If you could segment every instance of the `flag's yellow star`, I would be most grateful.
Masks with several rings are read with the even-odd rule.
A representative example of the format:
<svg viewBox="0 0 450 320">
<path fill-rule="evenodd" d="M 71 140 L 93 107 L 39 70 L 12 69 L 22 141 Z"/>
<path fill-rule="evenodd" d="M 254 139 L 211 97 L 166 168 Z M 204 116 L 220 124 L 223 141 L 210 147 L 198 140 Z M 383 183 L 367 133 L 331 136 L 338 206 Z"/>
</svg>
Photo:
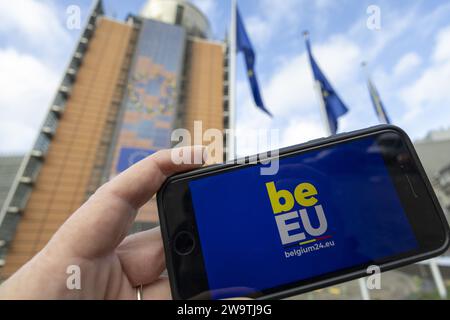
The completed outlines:
<svg viewBox="0 0 450 320">
<path fill-rule="evenodd" d="M 254 73 L 252 69 L 249 69 L 248 71 L 248 75 L 249 77 L 253 77 Z"/>
</svg>

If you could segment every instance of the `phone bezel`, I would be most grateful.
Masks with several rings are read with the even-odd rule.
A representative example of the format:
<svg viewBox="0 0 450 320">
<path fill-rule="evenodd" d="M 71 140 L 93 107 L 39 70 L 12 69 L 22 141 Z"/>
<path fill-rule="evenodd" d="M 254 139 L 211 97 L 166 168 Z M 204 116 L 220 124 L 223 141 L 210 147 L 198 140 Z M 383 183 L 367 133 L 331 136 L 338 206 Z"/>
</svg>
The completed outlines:
<svg viewBox="0 0 450 320">
<path fill-rule="evenodd" d="M 344 142 L 390 131 L 400 135 L 415 165 L 425 189 L 437 214 L 444 237 L 442 244 L 435 248 L 421 253 L 397 255 L 394 261 L 390 257 L 387 262 L 378 263 L 381 271 L 385 271 L 432 257 L 444 253 L 449 244 L 449 231 L 445 216 L 410 139 L 402 129 L 391 125 L 381 125 L 370 128 L 336 135 L 281 149 L 278 157 L 283 157 L 337 144 Z M 176 216 L 172 212 L 171 215 L 165 214 L 164 205 L 164 192 L 170 184 L 181 181 L 202 176 L 215 174 L 232 169 L 257 165 L 261 155 L 247 156 L 244 163 L 243 158 L 230 162 L 206 167 L 175 175 L 168 178 L 158 193 L 157 197 L 158 209 L 166 257 L 166 261 L 173 298 L 178 299 L 184 298 L 180 293 L 181 288 L 174 263 L 180 257 L 174 257 L 175 253 L 171 247 L 171 233 L 168 229 L 171 224 L 168 220 Z M 291 288 L 292 284 L 276 287 L 276 292 L 265 293 L 263 296 L 254 296 L 259 299 L 268 299 L 281 298 L 301 293 L 342 282 L 366 276 L 366 269 L 370 262 L 364 265 L 357 266 L 352 270 L 348 268 L 343 271 L 337 271 L 333 273 L 344 273 L 334 276 L 329 273 L 319 277 L 315 277 L 312 283 L 297 286 L 294 282 L 295 287 Z M 196 264 L 195 271 L 196 284 L 207 287 L 207 276 L 201 256 L 199 261 L 190 260 L 190 264 Z M 201 246 L 195 226 L 195 218 L 192 213 L 189 228 L 196 238 L 198 248 L 201 254 Z M 197 297 L 202 299 L 210 298 L 207 292 L 203 295 Z"/>
</svg>

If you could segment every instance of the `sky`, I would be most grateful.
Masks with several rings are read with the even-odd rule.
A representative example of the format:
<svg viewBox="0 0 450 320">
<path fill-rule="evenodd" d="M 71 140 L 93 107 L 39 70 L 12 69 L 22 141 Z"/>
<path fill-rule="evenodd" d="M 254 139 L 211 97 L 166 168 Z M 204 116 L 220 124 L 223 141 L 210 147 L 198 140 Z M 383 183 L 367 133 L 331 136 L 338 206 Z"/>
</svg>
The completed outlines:
<svg viewBox="0 0 450 320">
<path fill-rule="evenodd" d="M 360 65 L 363 60 L 368 62 L 368 71 L 377 87 L 391 121 L 405 130 L 414 139 L 423 138 L 429 130 L 450 128 L 450 1 L 434 0 L 368 0 L 314 0 L 237 0 L 247 29 L 256 51 L 256 69 L 266 106 L 275 115 L 271 119 L 254 106 L 246 76 L 242 55 L 238 55 L 236 88 L 237 128 L 243 132 L 247 130 L 278 129 L 279 139 L 275 146 L 287 146 L 323 136 L 325 132 L 306 54 L 302 31 L 309 30 L 313 53 L 319 65 L 349 109 L 348 113 L 339 120 L 339 132 L 364 128 L 378 123 L 366 86 L 364 73 Z M 80 30 L 67 28 L 68 10 L 74 5 L 80 9 L 82 20 L 86 17 L 91 5 L 91 0 L 0 0 L 0 154 L 18 154 L 27 152 L 33 143 L 79 37 Z M 224 40 L 229 24 L 230 6 L 229 0 L 192 0 L 207 15 L 211 23 L 213 40 Z M 104 0 L 106 15 L 123 21 L 128 13 L 138 13 L 145 0 Z M 380 11 L 380 29 L 367 28 L 367 21 L 372 15 L 366 11 L 375 4 Z M 256 152 L 256 145 L 238 144 L 238 153 L 242 155 Z M 238 139 L 244 140 L 245 134 L 238 135 Z"/>
</svg>

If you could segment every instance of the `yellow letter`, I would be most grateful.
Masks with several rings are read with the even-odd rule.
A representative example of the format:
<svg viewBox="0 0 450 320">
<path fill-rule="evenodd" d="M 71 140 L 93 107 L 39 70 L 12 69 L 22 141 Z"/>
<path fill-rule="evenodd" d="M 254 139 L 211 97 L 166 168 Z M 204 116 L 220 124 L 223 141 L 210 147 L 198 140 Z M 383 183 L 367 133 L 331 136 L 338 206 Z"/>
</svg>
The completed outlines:
<svg viewBox="0 0 450 320">
<path fill-rule="evenodd" d="M 308 183 L 301 183 L 295 188 L 294 193 L 296 201 L 302 206 L 307 207 L 312 206 L 316 204 L 318 200 L 314 197 L 313 196 L 317 195 L 317 191 L 315 187 L 312 184 Z"/>
<path fill-rule="evenodd" d="M 281 190 L 277 191 L 275 187 L 274 182 L 269 182 L 265 184 L 267 185 L 266 186 L 274 214 L 276 214 L 282 212 L 287 212 L 291 210 L 293 208 L 294 204 L 294 199 L 291 193 L 287 190 Z M 280 198 L 284 198 L 284 204 L 280 204 Z"/>
</svg>

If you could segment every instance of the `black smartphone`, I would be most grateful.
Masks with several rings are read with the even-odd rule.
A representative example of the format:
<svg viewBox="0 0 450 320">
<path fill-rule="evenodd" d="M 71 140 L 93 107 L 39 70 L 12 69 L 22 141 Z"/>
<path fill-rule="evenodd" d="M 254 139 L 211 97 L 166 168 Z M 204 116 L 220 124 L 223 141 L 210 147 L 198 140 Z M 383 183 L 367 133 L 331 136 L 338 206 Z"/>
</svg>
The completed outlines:
<svg viewBox="0 0 450 320">
<path fill-rule="evenodd" d="M 338 135 L 283 149 L 272 153 L 250 157 L 229 163 L 202 168 L 170 177 L 159 191 L 157 199 L 169 277 L 173 297 L 177 299 L 218 299 L 240 296 L 268 299 L 281 298 L 364 276 L 369 266 L 377 266 L 384 271 L 438 255 L 444 252 L 449 244 L 449 228 L 445 217 L 409 138 L 402 130 L 394 126 L 383 125 L 363 130 Z M 270 166 L 273 170 L 261 170 Z"/>
</svg>

